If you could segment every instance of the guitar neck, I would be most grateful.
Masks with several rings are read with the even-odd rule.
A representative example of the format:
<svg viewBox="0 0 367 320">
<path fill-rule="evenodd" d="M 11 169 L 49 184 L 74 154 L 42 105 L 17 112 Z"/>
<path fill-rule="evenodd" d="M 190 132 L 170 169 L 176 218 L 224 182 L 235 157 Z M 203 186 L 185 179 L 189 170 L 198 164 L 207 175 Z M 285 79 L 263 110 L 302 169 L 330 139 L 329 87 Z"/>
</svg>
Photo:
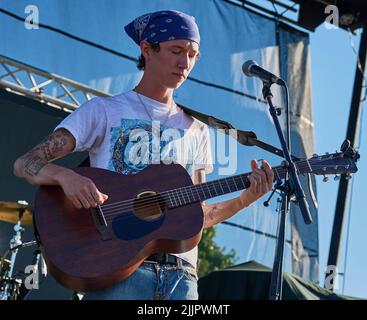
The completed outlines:
<svg viewBox="0 0 367 320">
<path fill-rule="evenodd" d="M 171 208 L 187 205 L 195 202 L 202 201 L 215 197 L 246 189 L 251 185 L 248 177 L 251 173 L 240 174 L 203 183 L 175 189 L 166 192 L 167 200 Z M 301 174 L 309 172 L 313 171 L 307 160 L 303 160 L 295 163 L 297 172 Z M 274 181 L 280 180 L 284 178 L 287 170 L 282 166 L 278 166 L 273 168 L 272 168 L 274 175 Z"/>
</svg>

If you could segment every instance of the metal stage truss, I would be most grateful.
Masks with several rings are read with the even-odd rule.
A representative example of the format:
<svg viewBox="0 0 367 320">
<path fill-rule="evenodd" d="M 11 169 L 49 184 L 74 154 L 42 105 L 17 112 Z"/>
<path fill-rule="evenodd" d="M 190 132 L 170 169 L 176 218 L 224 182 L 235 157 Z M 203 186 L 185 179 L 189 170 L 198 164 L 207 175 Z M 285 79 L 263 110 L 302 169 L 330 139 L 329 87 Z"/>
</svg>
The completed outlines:
<svg viewBox="0 0 367 320">
<path fill-rule="evenodd" d="M 10 92 L 26 96 L 44 103 L 55 108 L 61 109 L 67 112 L 71 112 L 87 101 L 96 96 L 110 96 L 110 94 L 92 88 L 82 84 L 28 65 L 9 58 L 4 56 L 0 55 L 0 87 Z"/>
</svg>

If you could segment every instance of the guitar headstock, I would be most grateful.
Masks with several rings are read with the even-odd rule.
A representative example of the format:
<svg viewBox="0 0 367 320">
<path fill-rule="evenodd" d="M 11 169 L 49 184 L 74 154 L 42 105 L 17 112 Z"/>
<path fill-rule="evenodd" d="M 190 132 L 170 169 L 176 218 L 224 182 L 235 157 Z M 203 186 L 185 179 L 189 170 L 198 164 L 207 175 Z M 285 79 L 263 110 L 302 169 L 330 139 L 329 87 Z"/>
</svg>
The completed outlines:
<svg viewBox="0 0 367 320">
<path fill-rule="evenodd" d="M 345 140 L 341 147 L 341 151 L 331 154 L 326 153 L 325 155 L 315 155 L 309 159 L 309 163 L 312 168 L 312 173 L 318 175 L 325 175 L 336 174 L 334 175 L 343 174 L 347 174 L 349 175 L 358 171 L 356 163 L 360 157 L 359 153 L 351 147 L 351 144 L 349 140 Z"/>
</svg>

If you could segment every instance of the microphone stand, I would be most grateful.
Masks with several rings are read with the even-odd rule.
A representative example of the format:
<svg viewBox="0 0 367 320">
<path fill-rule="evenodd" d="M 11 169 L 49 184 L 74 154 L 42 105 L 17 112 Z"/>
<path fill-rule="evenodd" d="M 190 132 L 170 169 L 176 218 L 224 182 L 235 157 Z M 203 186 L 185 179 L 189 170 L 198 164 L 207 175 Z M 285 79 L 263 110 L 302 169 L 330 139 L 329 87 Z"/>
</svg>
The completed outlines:
<svg viewBox="0 0 367 320">
<path fill-rule="evenodd" d="M 282 186 L 276 186 L 281 192 L 281 206 L 278 230 L 278 237 L 272 272 L 269 294 L 269 300 L 281 300 L 282 296 L 283 270 L 283 259 L 285 239 L 285 233 L 286 217 L 289 210 L 290 201 L 293 195 L 295 196 L 306 224 L 312 223 L 312 219 L 306 199 L 305 194 L 301 186 L 295 165 L 289 152 L 278 118 L 278 113 L 272 101 L 273 96 L 270 89 L 273 82 L 269 81 L 263 81 L 263 88 L 262 93 L 269 106 L 269 111 L 272 117 L 281 145 L 285 159 L 283 165 L 286 170 L 284 182 Z M 288 138 L 288 144 L 289 142 L 289 128 L 287 128 Z"/>
</svg>

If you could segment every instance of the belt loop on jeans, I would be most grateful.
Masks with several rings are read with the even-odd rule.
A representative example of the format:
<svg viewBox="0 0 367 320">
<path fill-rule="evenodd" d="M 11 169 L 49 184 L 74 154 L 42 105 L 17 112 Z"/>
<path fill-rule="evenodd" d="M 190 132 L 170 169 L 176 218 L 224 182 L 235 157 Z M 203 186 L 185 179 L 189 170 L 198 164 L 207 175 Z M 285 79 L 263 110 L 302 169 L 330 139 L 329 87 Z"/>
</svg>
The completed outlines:
<svg viewBox="0 0 367 320">
<path fill-rule="evenodd" d="M 182 269 L 183 265 L 182 259 L 178 257 L 176 257 L 177 259 L 177 267 L 180 269 Z"/>
</svg>

